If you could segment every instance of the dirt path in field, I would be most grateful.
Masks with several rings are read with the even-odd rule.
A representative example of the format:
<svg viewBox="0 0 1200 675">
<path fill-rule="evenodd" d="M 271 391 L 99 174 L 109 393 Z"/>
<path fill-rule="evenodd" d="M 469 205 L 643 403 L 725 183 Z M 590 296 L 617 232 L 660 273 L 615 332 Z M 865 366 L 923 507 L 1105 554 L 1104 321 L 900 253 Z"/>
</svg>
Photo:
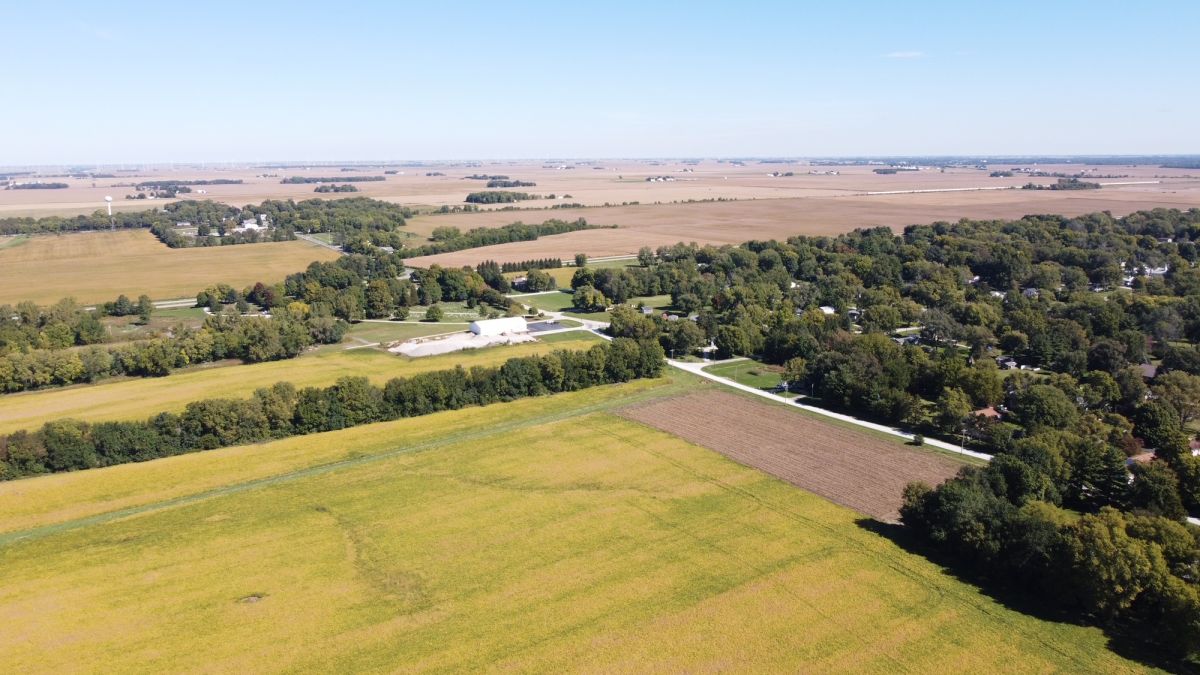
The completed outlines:
<svg viewBox="0 0 1200 675">
<path fill-rule="evenodd" d="M 935 485 L 956 474 L 962 464 L 943 456 L 823 422 L 783 408 L 763 404 L 726 392 L 701 392 L 624 408 L 619 414 L 716 451 L 737 462 L 758 469 L 832 501 L 884 521 L 897 521 L 903 487 L 913 480 Z"/>
</svg>

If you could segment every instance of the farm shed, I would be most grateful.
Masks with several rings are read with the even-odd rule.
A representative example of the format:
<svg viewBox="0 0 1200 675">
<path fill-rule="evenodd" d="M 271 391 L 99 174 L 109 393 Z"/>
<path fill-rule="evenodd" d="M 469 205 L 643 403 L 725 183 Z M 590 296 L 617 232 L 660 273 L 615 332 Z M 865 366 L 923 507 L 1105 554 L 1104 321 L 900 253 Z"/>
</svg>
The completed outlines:
<svg viewBox="0 0 1200 675">
<path fill-rule="evenodd" d="M 510 333 L 523 333 L 529 331 L 524 317 L 508 317 L 495 319 L 479 320 L 470 323 L 469 330 L 476 335 L 485 336 L 495 336 Z"/>
</svg>

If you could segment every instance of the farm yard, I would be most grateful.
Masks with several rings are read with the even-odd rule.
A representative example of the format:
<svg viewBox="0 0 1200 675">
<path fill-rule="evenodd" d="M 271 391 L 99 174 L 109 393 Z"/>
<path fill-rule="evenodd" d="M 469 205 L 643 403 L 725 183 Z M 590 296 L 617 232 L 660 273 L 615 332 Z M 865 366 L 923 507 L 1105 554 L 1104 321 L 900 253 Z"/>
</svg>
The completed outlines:
<svg viewBox="0 0 1200 675">
<path fill-rule="evenodd" d="M 583 662 L 601 670 L 802 670 L 876 672 L 954 670 L 994 670 L 1139 672 L 1142 668 L 1107 651 L 1101 631 L 1036 619 L 1003 606 L 865 526 L 860 515 L 667 433 L 612 415 L 615 409 L 710 386 L 678 373 L 662 378 L 155 461 L 0 484 L 5 577 L 0 582 L 0 615 L 14 628 L 0 635 L 0 660 L 15 670 L 152 672 L 194 670 L 565 670 Z M 53 567 L 55 584 L 44 584 L 47 567 Z M 38 614 L 36 627 L 19 618 Z"/>
<path fill-rule="evenodd" d="M 111 301 L 122 293 L 134 298 L 144 293 L 157 300 L 192 297 L 203 288 L 221 282 L 240 287 L 259 281 L 280 282 L 287 274 L 302 270 L 312 261 L 336 259 L 338 253 L 303 241 L 292 241 L 205 248 L 169 249 L 146 230 L 31 236 L 19 245 L 0 248 L 0 304 L 29 300 L 42 304 L 50 304 L 64 297 L 72 297 L 84 304 Z"/>
<path fill-rule="evenodd" d="M 822 497 L 885 521 L 896 521 L 904 487 L 908 482 L 921 481 L 933 486 L 956 474 L 962 464 L 954 459 L 873 436 L 858 430 L 844 429 L 780 407 L 768 405 L 730 393 L 707 391 L 685 396 L 655 401 L 622 410 L 619 414 L 716 451 L 737 462 L 758 469 Z"/>
</svg>

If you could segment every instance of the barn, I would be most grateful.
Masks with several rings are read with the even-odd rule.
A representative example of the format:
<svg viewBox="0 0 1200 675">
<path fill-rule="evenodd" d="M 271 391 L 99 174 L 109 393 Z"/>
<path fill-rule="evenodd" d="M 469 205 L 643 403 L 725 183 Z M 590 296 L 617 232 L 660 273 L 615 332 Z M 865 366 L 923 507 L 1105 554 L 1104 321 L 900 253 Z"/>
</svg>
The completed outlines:
<svg viewBox="0 0 1200 675">
<path fill-rule="evenodd" d="M 469 330 L 476 335 L 485 336 L 496 336 L 504 334 L 521 333 L 529 332 L 526 321 L 523 317 L 508 317 L 494 319 L 478 320 L 470 323 Z"/>
</svg>

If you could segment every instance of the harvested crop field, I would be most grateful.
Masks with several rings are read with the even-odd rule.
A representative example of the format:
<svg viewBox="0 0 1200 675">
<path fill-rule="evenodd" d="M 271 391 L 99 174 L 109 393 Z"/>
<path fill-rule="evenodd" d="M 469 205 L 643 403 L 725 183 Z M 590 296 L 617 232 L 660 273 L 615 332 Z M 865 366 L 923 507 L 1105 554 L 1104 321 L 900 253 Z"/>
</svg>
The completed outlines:
<svg viewBox="0 0 1200 675">
<path fill-rule="evenodd" d="M 444 266 L 474 265 L 483 260 L 509 262 L 544 257 L 571 258 L 576 252 L 605 256 L 635 253 L 641 246 L 655 247 L 683 242 L 736 244 L 753 239 L 780 239 L 800 235 L 837 235 L 860 227 L 887 226 L 899 230 L 905 226 L 942 220 L 1010 218 L 1049 213 L 1072 216 L 1107 210 L 1117 217 L 1137 210 L 1158 207 L 1190 208 L 1200 206 L 1200 181 L 1181 181 L 1171 184 L 1112 186 L 1094 192 L 1003 190 L 868 195 L 864 193 L 714 202 L 647 204 L 580 209 L 567 212 L 487 212 L 416 218 L 410 228 L 419 231 L 435 225 L 452 225 L 463 229 L 501 226 L 515 221 L 538 222 L 551 217 L 583 217 L 593 224 L 620 226 L 616 229 L 586 230 L 525 241 L 410 259 L 412 265 L 422 267 L 437 263 Z"/>
<path fill-rule="evenodd" d="M 260 281 L 273 283 L 317 260 L 330 260 L 339 256 L 335 251 L 303 241 L 291 241 L 229 246 L 173 249 L 162 244 L 147 230 L 96 232 L 61 235 L 41 235 L 30 237 L 21 244 L 0 249 L 0 304 L 29 300 L 42 304 L 52 303 L 64 297 L 72 297 L 85 304 L 112 300 L 122 293 L 134 298 L 144 293 L 157 300 L 191 297 L 206 287 L 223 282 L 239 288 Z"/>
<path fill-rule="evenodd" d="M 920 480 L 933 486 L 956 474 L 962 465 L 950 458 L 819 421 L 787 409 L 768 405 L 725 392 L 706 392 L 655 401 L 623 410 L 621 415 L 717 451 L 735 461 L 760 470 L 835 502 L 881 520 L 896 521 L 903 489 L 907 483 Z"/>
</svg>

